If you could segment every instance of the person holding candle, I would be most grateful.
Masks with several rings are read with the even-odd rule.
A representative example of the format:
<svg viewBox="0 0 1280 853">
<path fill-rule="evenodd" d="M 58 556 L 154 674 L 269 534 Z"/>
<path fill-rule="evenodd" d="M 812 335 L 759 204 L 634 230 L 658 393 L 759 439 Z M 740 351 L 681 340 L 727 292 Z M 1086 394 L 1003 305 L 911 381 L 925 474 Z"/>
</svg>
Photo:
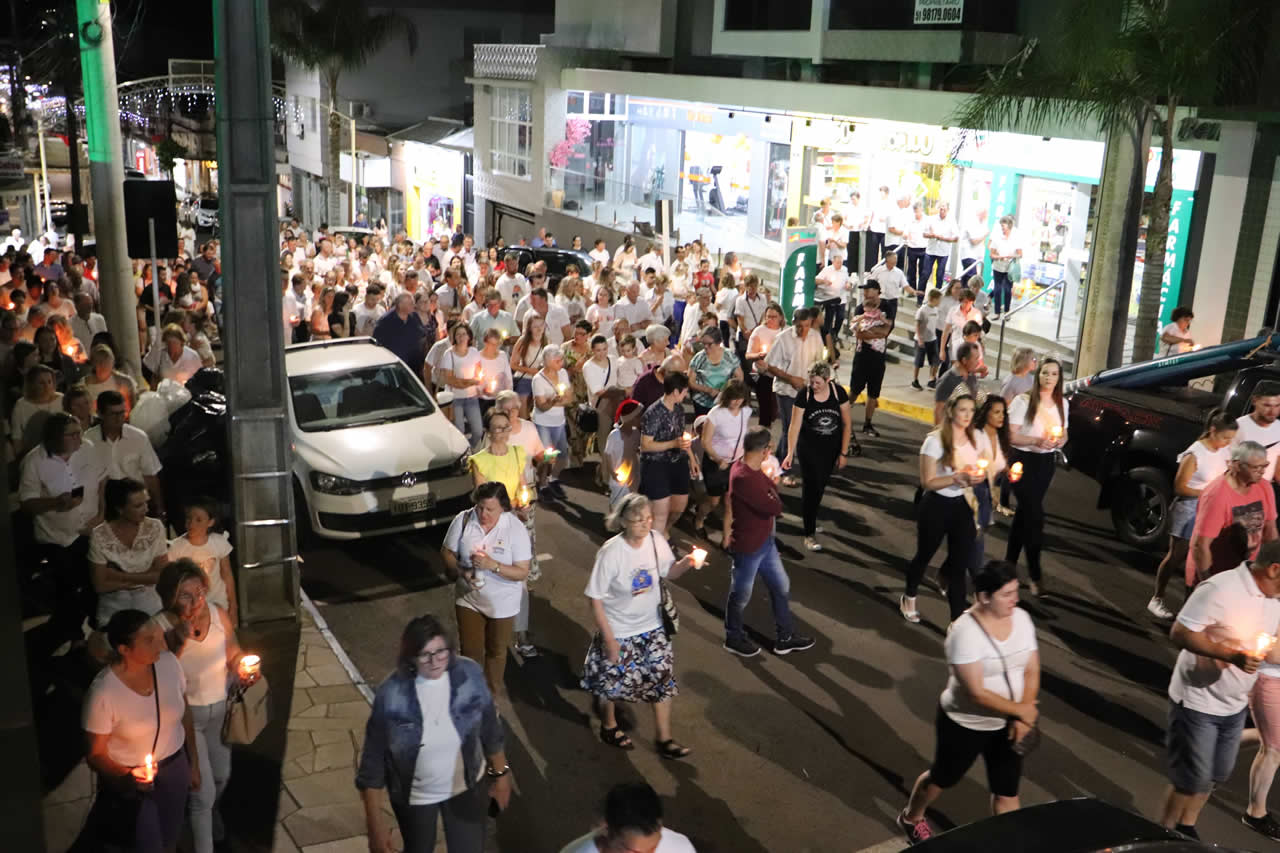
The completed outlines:
<svg viewBox="0 0 1280 853">
<path fill-rule="evenodd" d="M 500 392 L 513 389 L 514 380 L 508 355 L 501 347 L 503 338 L 501 329 L 491 327 L 483 333 L 483 345 L 479 353 L 478 375 L 482 377 L 482 383 L 477 389 L 479 393 L 478 399 L 482 421 L 484 416 L 491 411 Z"/>
<path fill-rule="evenodd" d="M 986 562 L 985 551 L 985 533 L 993 522 L 995 484 L 1006 482 L 1008 460 L 1012 454 L 1012 446 L 1009 439 L 1007 403 L 1003 397 L 992 394 L 985 397 L 974 418 L 975 428 L 983 433 L 992 452 L 990 459 L 984 457 L 978 460 L 979 474 L 983 476 L 981 482 L 974 483 L 975 511 L 977 527 L 972 558 L 969 565 L 971 571 L 975 571 Z"/>
<path fill-rule="evenodd" d="M 770 301 L 765 309 L 760 323 L 753 328 L 747 342 L 744 360 L 744 369 L 750 378 L 750 385 L 756 393 L 760 426 L 769 428 L 778 414 L 778 403 L 773 391 L 773 381 L 765 371 L 764 360 L 785 324 L 783 309 L 776 303 Z"/>
<path fill-rule="evenodd" d="M 129 609 L 116 611 L 104 628 L 111 651 L 110 662 L 96 675 L 85 696 L 82 720 L 87 742 L 87 763 L 98 775 L 97 795 L 87 821 L 89 837 L 138 853 L 171 853 L 177 847 L 189 790 L 201 788 L 200 762 L 192 715 L 186 701 L 186 676 L 177 658 L 167 650 L 161 626 L 145 611 Z"/>
<path fill-rule="evenodd" d="M 505 758 L 503 725 L 478 663 L 455 653 L 440 621 L 428 614 L 411 619 L 402 633 L 396 670 L 377 688 L 354 781 L 364 803 L 370 853 L 390 853 L 392 847 L 384 812 L 388 800 L 403 840 L 403 853 L 432 853 L 436 848 L 437 822 L 443 821 L 447 853 L 480 853 L 484 849 L 486 814 L 491 800 L 498 810 L 506 809 L 512 793 L 511 769 Z"/>
<path fill-rule="evenodd" d="M 766 469 L 770 455 L 771 435 L 765 427 L 753 427 L 742 438 L 741 455 L 730 467 L 722 543 L 732 560 L 730 588 L 725 608 L 725 650 L 742 657 L 758 655 L 759 647 L 747 636 L 742 617 L 750 600 L 757 574 L 764 580 L 772 609 L 776 638 L 773 648 L 775 654 L 783 655 L 812 648 L 815 640 L 794 631 L 794 621 L 789 605 L 790 582 L 776 547 L 776 519 L 782 515 L 783 507 L 776 485 L 776 475 L 770 475 Z"/>
<path fill-rule="evenodd" d="M 813 309 L 799 308 L 792 313 L 792 326 L 778 333 L 757 370 L 773 378 L 772 391 L 776 399 L 781 422 L 781 430 L 774 454 L 783 459 L 789 451 L 788 438 L 796 394 L 806 386 L 809 366 L 821 360 L 822 341 L 820 335 L 811 328 L 815 318 Z M 785 476 L 781 483 L 787 487 L 795 487 L 798 483 L 792 476 Z"/>
<path fill-rule="evenodd" d="M 976 428 L 974 422 L 975 402 L 972 396 L 961 394 L 951 399 L 944 409 L 942 423 L 926 436 L 920 450 L 920 486 L 923 494 L 916 507 L 917 545 L 915 554 L 908 566 L 905 591 L 900 600 L 900 612 L 907 621 L 917 624 L 921 619 L 916 602 L 918 588 L 932 558 L 945 538 L 948 552 L 940 574 L 945 579 L 950 622 L 957 620 L 967 608 L 966 585 L 967 573 L 974 549 L 975 523 L 972 486 L 986 479 L 979 466 L 979 459 L 992 460 L 993 453 L 985 434 Z"/>
<path fill-rule="evenodd" d="M 1164 795 L 1159 823 L 1197 839 L 1195 824 L 1214 787 L 1230 778 L 1236 761 L 1250 695 L 1263 660 L 1271 664 L 1280 663 L 1280 650 L 1259 653 L 1256 644 L 1259 634 L 1274 637 L 1280 630 L 1280 540 L 1264 543 L 1253 560 L 1200 581 L 1178 614 L 1169 635 L 1179 652 L 1169 684 L 1168 731 L 1166 737 L 1169 783 Z M 1254 805 L 1252 801 L 1244 823 L 1268 835 L 1276 823 L 1252 816 Z"/>
<path fill-rule="evenodd" d="M 459 322 L 450 332 L 451 346 L 442 359 L 439 371 L 440 381 L 455 394 L 452 405 L 453 421 L 458 430 L 464 434 L 470 433 L 470 441 L 473 448 L 477 447 L 483 437 L 483 433 L 479 397 L 479 390 L 485 381 L 480 354 L 473 346 L 474 337 L 469 327 Z"/>
<path fill-rule="evenodd" d="M 532 380 L 544 366 L 545 349 L 549 342 L 546 337 L 546 324 L 542 316 L 531 312 L 525 319 L 521 336 L 513 346 L 511 363 L 515 382 L 514 389 L 520 396 L 527 415 L 530 411 L 530 397 L 532 389 Z"/>
<path fill-rule="evenodd" d="M 684 400 L 688 395 L 689 379 L 682 373 L 667 372 L 663 379 L 663 396 L 647 407 L 641 421 L 641 478 L 639 492 L 649 499 L 653 520 L 652 526 L 665 537 L 687 507 L 692 479 L 700 474 L 699 465 L 692 452 L 692 435 L 684 430 Z"/>
<path fill-rule="evenodd" d="M 533 403 L 532 419 L 551 463 L 547 485 L 539 491 L 541 498 L 546 501 L 567 500 L 567 496 L 557 476 L 567 462 L 568 442 L 565 407 L 573 402 L 573 390 L 568 372 L 565 368 L 563 350 L 558 344 L 548 344 L 542 353 L 543 369 L 535 374 L 531 387 L 531 396 Z"/>
<path fill-rule="evenodd" d="M 950 674 L 935 716 L 936 745 L 932 766 L 918 777 L 897 822 L 912 845 L 929 840 L 934 834 L 925 812 L 948 789 L 960 782 L 981 754 L 985 763 L 993 815 L 1020 809 L 1019 788 L 1023 759 L 1019 744 L 1031 733 L 1039 718 L 1037 703 L 1042 673 L 1034 624 L 1028 612 L 1018 606 L 1018 580 L 1015 566 L 993 560 L 974 573 L 975 604 L 955 620 L 945 639 L 945 654 Z"/>
<path fill-rule="evenodd" d="M 1036 371 L 1036 387 L 1030 393 L 1016 397 L 1009 405 L 1008 416 L 1015 461 L 1023 463 L 1023 475 L 1014 487 L 1017 504 L 1008 541 L 1006 560 L 1016 565 L 1022 549 L 1026 549 L 1031 595 L 1038 597 L 1043 594 L 1041 556 L 1045 518 L 1043 503 L 1055 471 L 1057 450 L 1066 444 L 1069 405 L 1063 394 L 1063 380 L 1060 362 L 1052 358 L 1044 358 Z"/>
<path fill-rule="evenodd" d="M 503 691 L 502 680 L 508 646 L 512 640 L 513 620 L 519 611 L 524 582 L 528 575 L 532 549 L 524 523 L 513 511 L 507 489 L 501 481 L 482 482 L 473 492 L 474 507 L 457 514 L 447 531 L 441 553 L 447 576 L 459 584 L 456 612 L 462 653 L 468 657 L 483 661 L 485 677 L 491 692 L 497 696 Z"/>
<path fill-rule="evenodd" d="M 674 740 L 671 731 L 671 700 L 678 694 L 672 645 L 661 620 L 661 581 L 673 581 L 696 564 L 691 555 L 677 561 L 665 537 L 657 530 L 650 500 L 639 493 L 623 497 L 605 521 L 609 531 L 622 531 L 601 545 L 584 592 L 590 605 L 596 630 L 585 658 L 582 687 L 593 694 L 601 720 L 600 739 L 604 744 L 627 750 L 635 748 L 631 738 L 618 726 L 616 702 L 644 702 L 654 706 L 657 753 L 667 759 L 685 758 L 692 751 Z"/>
<path fill-rule="evenodd" d="M 156 587 L 164 608 L 161 618 L 169 624 L 166 640 L 178 658 L 185 676 L 185 696 L 192 719 L 192 733 L 197 749 L 200 785 L 192 789 L 189 814 L 195 853 L 213 853 L 215 842 L 223 839 L 222 822 L 216 807 L 231 774 L 231 749 L 222 741 L 222 728 L 226 716 L 229 673 L 246 681 L 251 680 L 239 667 L 243 655 L 237 640 L 232 620 L 226 610 L 209 600 L 210 588 L 208 574 L 191 559 L 181 558 L 164 566 Z"/>
<path fill-rule="evenodd" d="M 591 342 L 592 356 L 582 364 L 581 374 L 586 387 L 589 403 L 596 413 L 596 446 L 601 454 L 601 464 L 597 467 L 596 484 L 605 487 L 611 477 L 611 470 L 604 459 L 604 450 L 613 422 L 613 416 L 621 402 L 627 397 L 628 389 L 623 386 L 619 360 L 609 354 L 608 342 L 604 336 L 596 335 Z"/>
<path fill-rule="evenodd" d="M 805 549 L 820 552 L 823 546 L 817 541 L 817 513 L 831 476 L 838 470 L 843 470 L 847 460 L 845 450 L 849 444 L 851 432 L 850 395 L 831 378 L 831 366 L 820 360 L 809 367 L 808 383 L 796 396 L 787 440 L 788 452 L 781 464 L 782 470 L 790 470 L 798 460 L 802 474 L 802 512 Z"/>
<path fill-rule="evenodd" d="M 611 473 L 609 485 L 610 505 L 611 510 L 626 495 L 631 494 L 638 488 L 640 477 L 639 451 L 641 438 L 640 423 L 645 409 L 638 401 L 628 398 L 619 405 L 613 418 L 614 426 L 606 442 L 604 454 L 604 464 Z"/>
<path fill-rule="evenodd" d="M 703 420 L 701 432 L 702 458 L 701 467 L 706 494 L 698 503 L 695 516 L 694 530 L 700 536 L 706 536 L 705 519 L 717 507 L 728 490 L 731 469 L 735 461 L 742 456 L 744 439 L 752 411 L 746 404 L 749 394 L 746 386 L 740 379 L 730 379 L 720 392 L 718 401 Z"/>
</svg>

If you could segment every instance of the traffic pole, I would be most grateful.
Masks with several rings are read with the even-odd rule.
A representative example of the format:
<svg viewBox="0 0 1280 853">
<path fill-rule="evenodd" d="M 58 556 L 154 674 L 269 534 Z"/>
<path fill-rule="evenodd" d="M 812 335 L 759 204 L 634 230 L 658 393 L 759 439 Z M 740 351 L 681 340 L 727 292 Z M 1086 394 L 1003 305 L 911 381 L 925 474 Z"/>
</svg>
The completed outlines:
<svg viewBox="0 0 1280 853">
<path fill-rule="evenodd" d="M 123 188 L 124 172 L 110 6 L 108 0 L 76 0 L 80 52 L 98 269 L 103 315 L 119 349 L 115 356 L 136 377 L 142 374 L 136 310 L 137 302 L 126 244 Z M 68 124 L 75 122 L 74 105 L 68 98 Z M 73 147 L 71 157 L 78 156 Z"/>
</svg>

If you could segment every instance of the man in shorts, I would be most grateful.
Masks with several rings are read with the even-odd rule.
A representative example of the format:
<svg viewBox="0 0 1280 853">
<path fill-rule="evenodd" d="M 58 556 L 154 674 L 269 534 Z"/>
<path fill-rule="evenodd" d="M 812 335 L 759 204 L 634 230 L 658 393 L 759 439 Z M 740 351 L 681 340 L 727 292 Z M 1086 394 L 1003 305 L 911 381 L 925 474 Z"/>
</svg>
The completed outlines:
<svg viewBox="0 0 1280 853">
<path fill-rule="evenodd" d="M 854 327 L 856 340 L 848 400 L 855 401 L 865 388 L 867 396 L 865 407 L 865 418 L 862 433 L 876 437 L 880 435 L 871 422 L 877 406 L 886 364 L 886 339 L 892 327 L 892 322 L 881 309 L 880 286 L 876 281 L 872 280 L 863 285 L 864 295 L 862 304 L 855 310 Z"/>
<path fill-rule="evenodd" d="M 1273 649 L 1269 655 L 1258 655 L 1256 642 L 1260 634 L 1274 638 L 1280 627 L 1280 541 L 1265 542 L 1252 563 L 1245 563 L 1200 582 L 1179 613 L 1169 635 L 1180 650 L 1167 692 L 1170 700 L 1166 740 L 1169 782 L 1161 810 L 1161 824 L 1198 839 L 1195 824 L 1215 785 L 1227 781 L 1235 765 L 1248 702 L 1264 657 L 1270 663 L 1280 662 L 1280 649 Z M 1268 815 L 1256 819 L 1246 814 L 1243 822 L 1267 836 L 1280 839 L 1280 825 Z"/>
</svg>

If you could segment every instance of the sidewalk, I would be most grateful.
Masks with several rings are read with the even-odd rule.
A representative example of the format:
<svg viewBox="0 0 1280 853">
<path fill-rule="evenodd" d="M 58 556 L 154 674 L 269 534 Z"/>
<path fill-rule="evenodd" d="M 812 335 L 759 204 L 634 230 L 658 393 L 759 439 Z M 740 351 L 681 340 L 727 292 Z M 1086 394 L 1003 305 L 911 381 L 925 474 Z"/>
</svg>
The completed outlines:
<svg viewBox="0 0 1280 853">
<path fill-rule="evenodd" d="M 222 805 L 230 839 L 223 849 L 243 853 L 368 853 L 363 805 L 353 782 L 373 694 L 327 629 L 319 613 L 304 595 L 300 634 L 292 625 L 263 632 L 247 629 L 241 633 L 245 647 L 260 652 L 273 693 L 273 708 L 288 719 L 274 720 L 253 745 L 235 750 L 232 777 Z M 49 853 L 65 853 L 79 834 L 93 798 L 93 777 L 83 760 L 44 800 L 45 843 Z M 296 668 L 282 666 L 296 643 Z M 394 832 L 393 847 L 402 847 L 398 832 Z M 387 825 L 394 828 L 395 821 L 387 809 Z M 442 833 L 436 851 L 444 852 Z"/>
</svg>

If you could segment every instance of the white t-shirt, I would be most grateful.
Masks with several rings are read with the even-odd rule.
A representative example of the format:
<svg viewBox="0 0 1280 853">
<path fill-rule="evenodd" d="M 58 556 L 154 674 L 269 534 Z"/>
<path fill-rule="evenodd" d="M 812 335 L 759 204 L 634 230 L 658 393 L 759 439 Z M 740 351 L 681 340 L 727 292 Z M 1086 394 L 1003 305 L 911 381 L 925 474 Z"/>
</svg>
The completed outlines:
<svg viewBox="0 0 1280 853">
<path fill-rule="evenodd" d="M 935 256 L 945 256 L 949 255 L 953 243 L 938 237 L 954 238 L 958 235 L 954 220 L 950 218 L 944 219 L 934 217 L 930 223 L 930 230 L 937 236 L 928 240 L 927 247 L 927 254 Z"/>
<path fill-rule="evenodd" d="M 985 223 L 974 220 L 964 228 L 962 239 L 960 243 L 962 257 L 971 258 L 977 258 L 983 254 L 984 246 L 989 229 Z"/>
<path fill-rule="evenodd" d="M 912 213 L 909 218 L 905 219 L 905 226 L 900 226 L 905 230 L 907 247 L 913 249 L 926 249 L 928 245 L 928 239 L 924 236 L 931 223 L 929 217 L 916 218 Z"/>
<path fill-rule="evenodd" d="M 909 284 L 901 266 L 895 266 L 892 270 L 882 266 L 871 273 L 870 278 L 880 284 L 882 300 L 897 300 Z"/>
<path fill-rule="evenodd" d="M 143 359 L 143 364 L 162 379 L 172 379 L 183 386 L 203 366 L 203 362 L 192 347 L 185 346 L 176 361 L 170 358 L 167 348 L 161 344 L 151 349 Z"/>
<path fill-rule="evenodd" d="M 979 458 L 994 459 L 989 440 L 983 431 L 975 429 L 973 442 L 954 447 L 952 465 L 948 466 L 942 463 L 943 450 L 939 430 L 929 432 L 920 448 L 920 455 L 931 457 L 938 461 L 935 474 L 939 477 L 952 475 L 971 466 L 976 466 Z M 953 485 L 936 491 L 940 495 L 946 497 L 961 497 L 964 493 L 964 486 Z"/>
<path fill-rule="evenodd" d="M 139 695 L 123 683 L 109 666 L 100 671 L 92 682 L 85 699 L 82 718 L 83 729 L 91 734 L 108 735 L 108 755 L 112 760 L 130 768 L 144 765 L 146 754 L 151 754 L 157 764 L 183 747 L 185 740 L 183 717 L 186 706 L 186 678 L 178 659 L 170 652 L 162 651 L 155 665 L 160 711 L 159 736 L 157 740 L 156 695 Z"/>
<path fill-rule="evenodd" d="M 739 295 L 739 290 L 735 287 L 727 287 L 719 289 L 716 294 L 714 300 L 714 306 L 717 317 L 723 320 L 727 320 L 736 307 L 736 302 Z"/>
<path fill-rule="evenodd" d="M 1266 450 L 1268 463 L 1267 469 L 1262 477 L 1263 481 L 1272 480 L 1277 460 L 1280 456 L 1280 420 L 1274 421 L 1265 427 L 1258 424 L 1251 413 L 1238 419 L 1238 426 L 1236 436 L 1232 443 L 1232 447 L 1246 440 L 1257 442 Z"/>
<path fill-rule="evenodd" d="M 204 545 L 193 545 L 184 534 L 169 543 L 167 552 L 170 562 L 184 558 L 193 560 L 204 572 L 209 582 L 207 600 L 225 609 L 229 607 L 227 590 L 221 574 L 221 561 L 232 553 L 233 549 L 225 533 L 210 532 Z"/>
<path fill-rule="evenodd" d="M 79 532 L 98 512 L 99 486 L 106 477 L 99 452 L 89 441 L 83 441 L 81 448 L 64 461 L 59 455 L 49 455 L 41 445 L 29 451 L 23 460 L 19 488 L 19 501 L 60 496 L 81 486 L 84 490 L 83 499 L 77 507 L 65 512 L 55 510 L 37 514 L 33 520 L 36 542 L 66 547 L 79 537 Z"/>
<path fill-rule="evenodd" d="M 738 329 L 744 335 L 749 336 L 763 320 L 768 303 L 768 299 L 759 292 L 753 300 L 744 292 L 737 297 L 734 308 L 734 313 L 738 320 Z"/>
<path fill-rule="evenodd" d="M 422 715 L 422 737 L 417 754 L 409 796 L 409 806 L 429 805 L 445 801 L 467 789 L 461 750 L 462 742 L 449 713 L 450 679 L 447 674 L 435 679 L 416 676 L 414 680 L 415 690 Z"/>
<path fill-rule="evenodd" d="M 587 308 L 585 318 L 596 327 L 596 334 L 612 338 L 615 321 L 614 309 L 612 305 L 601 306 L 595 303 Z"/>
<path fill-rule="evenodd" d="M 1181 329 L 1178 324 L 1172 322 L 1165 325 L 1160 331 L 1160 335 L 1162 343 L 1165 335 L 1170 335 L 1178 338 L 1189 339 L 1189 334 Z M 1164 344 L 1163 356 L 1169 356 L 1182 353 L 1190 350 L 1190 345 L 1179 342 Z"/>
<path fill-rule="evenodd" d="M 478 395 L 487 400 L 495 399 L 498 394 L 505 390 L 513 389 L 514 381 L 507 352 L 499 350 L 496 358 L 491 359 L 484 356 L 483 352 L 479 351 L 479 366 L 483 373 L 483 385 L 476 388 Z"/>
<path fill-rule="evenodd" d="M 816 286 L 814 297 L 815 302 L 820 302 L 843 298 L 847 289 L 849 280 L 849 269 L 843 265 L 837 269 L 834 265 L 828 265 L 815 278 Z"/>
<path fill-rule="evenodd" d="M 555 385 L 548 379 L 544 370 L 537 373 L 532 380 L 532 390 L 531 395 L 534 399 L 550 397 L 560 397 L 560 391 L 557 386 L 563 385 L 566 390 L 571 386 L 567 369 L 562 368 L 558 371 L 557 380 Z M 532 420 L 535 425 L 554 427 L 564 426 L 566 421 L 564 405 L 557 404 L 544 411 L 533 405 L 532 410 Z"/>
<path fill-rule="evenodd" d="M 455 379 L 475 379 L 480 368 L 481 360 L 479 352 L 473 347 L 469 347 L 466 354 L 461 356 L 457 354 L 456 350 L 451 347 L 441 356 L 441 369 L 451 371 Z M 457 399 L 464 399 L 478 396 L 479 392 L 478 386 L 471 386 L 463 388 L 448 386 Z"/>
<path fill-rule="evenodd" d="M 1231 448 L 1227 446 L 1215 451 L 1206 446 L 1203 441 L 1198 440 L 1177 456 L 1177 461 L 1180 465 L 1182 460 L 1189 455 L 1195 458 L 1196 468 L 1188 481 L 1187 488 L 1201 490 L 1212 480 L 1225 473 L 1230 458 Z"/>
<path fill-rule="evenodd" d="M 565 339 L 563 327 L 570 325 L 570 319 L 567 311 L 561 306 L 549 302 L 544 319 L 546 323 L 546 338 L 549 343 L 562 344 Z"/>
<path fill-rule="evenodd" d="M 380 303 L 371 308 L 362 303 L 353 310 L 355 318 L 355 336 L 372 336 L 375 327 L 379 319 L 385 314 L 386 310 Z"/>
<path fill-rule="evenodd" d="M 435 372 L 439 370 L 444 362 L 445 356 L 451 349 L 452 345 L 447 337 L 435 342 L 428 351 L 425 359 L 426 364 L 430 365 L 433 371 L 432 384 L 438 387 L 443 387 L 443 382 Z"/>
<path fill-rule="evenodd" d="M 621 383 L 621 376 L 617 360 L 612 356 L 607 356 L 607 365 L 603 366 L 596 363 L 594 357 L 583 363 L 582 370 L 582 375 L 588 390 L 594 400 L 594 395 L 607 388 L 623 387 Z"/>
<path fill-rule="evenodd" d="M 1056 406 L 1040 404 L 1037 409 L 1034 422 L 1030 424 L 1025 423 L 1029 404 L 1029 394 L 1016 396 L 1009 405 L 1008 420 L 1011 429 L 1024 436 L 1038 439 L 1050 437 L 1053 426 L 1062 427 L 1064 439 L 1069 413 L 1069 402 L 1065 397 L 1062 401 L 1062 412 L 1060 416 Z M 1051 453 L 1054 450 L 1032 445 L 1018 448 L 1026 452 Z"/>
<path fill-rule="evenodd" d="M 736 461 L 742 454 L 742 445 L 752 412 L 752 408 L 744 404 L 736 415 L 727 408 L 717 404 L 709 411 L 707 416 L 714 428 L 711 441 L 711 449 L 717 457 L 727 462 Z"/>
<path fill-rule="evenodd" d="M 920 340 L 925 343 L 936 340 L 939 308 L 926 304 L 919 307 L 915 314 L 915 321 L 917 330 L 923 322 L 924 330 Z"/>
<path fill-rule="evenodd" d="M 992 255 L 998 255 L 1002 258 L 991 261 L 993 270 L 1006 273 L 1019 247 L 1015 233 L 1011 230 L 1007 238 L 1002 232 L 993 236 L 989 243 L 989 250 Z"/>
<path fill-rule="evenodd" d="M 513 422 L 513 431 L 509 435 L 509 442 L 522 447 L 525 452 L 526 466 L 524 474 L 524 482 L 532 482 L 535 476 L 533 459 L 543 452 L 544 448 L 533 422 L 518 418 L 520 430 L 518 433 L 514 431 L 516 426 Z"/>
<path fill-rule="evenodd" d="M 630 391 L 636 382 L 645 371 L 646 365 L 638 356 L 631 357 L 619 357 L 616 366 L 618 374 L 618 386 Z"/>
<path fill-rule="evenodd" d="M 523 275 L 518 273 L 513 276 L 505 273 L 497 279 L 495 285 L 502 297 L 504 310 L 512 311 L 524 294 L 528 293 L 529 289 L 527 280 Z"/>
<path fill-rule="evenodd" d="M 1199 583 L 1178 614 L 1177 621 L 1190 630 L 1197 632 L 1205 631 L 1210 639 L 1221 642 L 1251 646 L 1259 632 L 1275 636 L 1280 629 L 1280 600 L 1266 597 L 1259 589 L 1247 565 L 1243 563 L 1235 569 L 1219 573 Z M 1257 676 L 1226 662 L 1199 656 L 1184 648 L 1176 660 L 1168 690 L 1169 698 L 1189 709 L 1218 716 L 1227 716 L 1240 712 L 1247 704 L 1249 695 Z"/>
<path fill-rule="evenodd" d="M 663 826 L 659 843 L 653 853 L 697 853 L 690 839 L 685 835 Z M 593 832 L 572 841 L 562 849 L 559 853 L 599 853 L 596 843 L 597 833 Z"/>
<path fill-rule="evenodd" d="M 601 601 L 616 640 L 621 640 L 651 631 L 661 626 L 659 577 L 666 577 L 676 559 L 665 537 L 652 531 L 639 547 L 631 547 L 621 533 L 606 541 L 599 551 L 585 590 L 587 597 Z"/>
<path fill-rule="evenodd" d="M 1015 702 L 1021 701 L 1024 687 L 1025 668 L 1038 647 L 1033 622 L 1029 614 L 1021 608 L 1015 608 L 1012 618 L 1013 626 L 1009 637 L 1003 641 L 987 635 L 971 613 L 954 621 L 945 641 L 946 660 L 950 667 L 981 662 L 983 669 L 983 687 L 992 693 Z M 954 722 L 969 729 L 981 731 L 997 731 L 1008 725 L 1007 717 L 992 715 L 973 700 L 953 670 L 941 698 L 941 707 Z M 1005 677 L 1007 667 L 1008 683 Z"/>
<path fill-rule="evenodd" d="M 634 330 L 642 330 L 652 323 L 653 315 L 648 303 L 641 297 L 633 304 L 628 297 L 624 297 L 617 301 L 613 307 L 615 320 L 626 320 L 630 328 Z"/>
<path fill-rule="evenodd" d="M 143 430 L 126 423 L 122 425 L 122 436 L 117 440 L 109 440 L 104 437 L 101 425 L 90 428 L 84 435 L 101 454 L 102 463 L 110 479 L 122 479 L 127 478 L 143 481 L 145 477 L 156 476 L 162 467 L 148 436 Z"/>
<path fill-rule="evenodd" d="M 605 249 L 594 249 L 587 253 L 593 261 L 598 261 L 604 265 L 608 265 L 611 259 L 609 252 Z"/>
<path fill-rule="evenodd" d="M 471 568 L 473 552 L 482 549 L 498 563 L 509 565 L 532 558 L 530 539 L 524 522 L 511 512 L 502 513 L 492 529 L 486 534 L 481 526 L 475 509 L 468 509 L 456 515 L 445 536 L 444 546 L 456 554 L 461 567 Z M 502 578 L 495 572 L 483 571 L 478 573 L 485 583 L 480 589 L 469 589 L 466 594 L 457 596 L 456 605 L 479 612 L 492 620 L 515 616 L 519 611 L 524 582 Z"/>
</svg>

